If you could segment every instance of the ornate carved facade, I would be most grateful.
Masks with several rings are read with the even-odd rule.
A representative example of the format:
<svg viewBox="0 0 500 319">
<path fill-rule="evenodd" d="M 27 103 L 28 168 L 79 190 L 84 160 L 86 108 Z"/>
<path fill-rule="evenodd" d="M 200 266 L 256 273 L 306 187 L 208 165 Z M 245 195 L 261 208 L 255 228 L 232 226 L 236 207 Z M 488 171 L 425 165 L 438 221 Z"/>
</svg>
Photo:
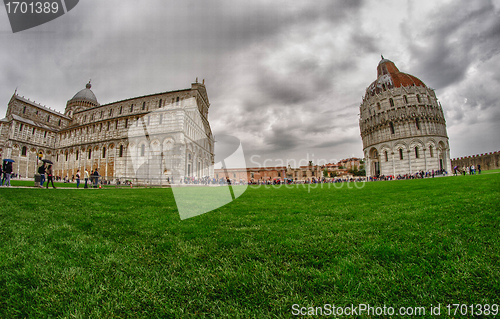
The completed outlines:
<svg viewBox="0 0 500 319">
<path fill-rule="evenodd" d="M 365 158 L 367 159 L 366 168 L 367 176 L 410 174 L 419 171 L 444 170 L 449 171 L 451 167 L 449 146 L 445 120 L 442 108 L 436 97 L 434 90 L 428 87 L 419 79 L 411 75 L 400 72 L 393 62 L 382 58 L 377 68 L 377 79 L 367 88 L 366 93 L 360 106 L 360 118 L 359 122 Z"/>
<path fill-rule="evenodd" d="M 188 89 L 166 92 L 133 98 L 103 105 L 98 103 L 89 83 L 71 99 L 67 103 L 64 114 L 20 96 L 15 93 L 9 102 L 6 118 L 0 120 L 0 157 L 16 160 L 13 166 L 15 172 L 23 176 L 33 177 L 39 164 L 37 159 L 40 155 L 54 163 L 55 175 L 70 178 L 78 171 L 98 169 L 99 174 L 110 180 L 117 178 L 133 178 L 177 181 L 184 176 L 199 177 L 213 175 L 214 149 L 214 140 L 208 120 L 208 110 L 210 106 L 204 83 L 195 82 Z"/>
</svg>

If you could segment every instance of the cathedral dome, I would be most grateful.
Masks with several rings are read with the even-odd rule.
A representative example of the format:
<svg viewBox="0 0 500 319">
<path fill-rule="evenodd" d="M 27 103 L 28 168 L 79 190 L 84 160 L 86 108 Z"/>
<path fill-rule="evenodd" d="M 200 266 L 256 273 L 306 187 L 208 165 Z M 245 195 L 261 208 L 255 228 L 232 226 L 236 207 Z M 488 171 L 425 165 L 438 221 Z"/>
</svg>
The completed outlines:
<svg viewBox="0 0 500 319">
<path fill-rule="evenodd" d="M 367 95 L 373 95 L 385 91 L 386 89 L 390 89 L 399 87 L 416 86 L 427 87 L 421 80 L 414 76 L 406 73 L 400 72 L 393 62 L 389 60 L 382 57 L 382 59 L 379 63 L 377 67 L 377 80 L 371 83 L 367 90 Z"/>
<path fill-rule="evenodd" d="M 89 102 L 96 105 L 100 105 L 99 104 L 95 95 L 90 88 L 91 88 L 91 86 L 90 82 L 86 84 L 86 88 L 82 90 L 75 94 L 71 100 L 68 102 L 78 101 L 82 101 Z"/>
</svg>

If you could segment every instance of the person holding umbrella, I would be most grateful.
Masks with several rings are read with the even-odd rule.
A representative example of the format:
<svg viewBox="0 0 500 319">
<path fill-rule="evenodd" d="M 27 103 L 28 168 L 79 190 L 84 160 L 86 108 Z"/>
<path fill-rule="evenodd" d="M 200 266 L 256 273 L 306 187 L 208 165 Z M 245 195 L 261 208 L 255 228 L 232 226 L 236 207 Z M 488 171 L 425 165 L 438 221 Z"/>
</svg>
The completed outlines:
<svg viewBox="0 0 500 319">
<path fill-rule="evenodd" d="M 40 183 L 40 187 L 43 187 L 43 183 L 45 182 L 46 178 L 45 179 L 46 168 L 46 164 L 53 164 L 53 162 L 49 160 L 45 159 L 42 160 L 43 164 L 40 168 L 39 166 L 38 173 L 40 174 L 41 178 Z"/>
<path fill-rule="evenodd" d="M 5 185 L 6 187 L 10 187 L 10 179 L 12 171 L 12 164 L 14 161 L 10 159 L 4 159 L 3 162 L 3 177 L 0 186 L 3 186 L 4 181 L 5 181 Z"/>
<path fill-rule="evenodd" d="M 46 171 L 45 162 L 43 162 L 43 165 L 39 167 L 38 172 L 39 173 L 41 178 L 40 179 L 40 187 L 43 188 L 43 184 L 45 181 L 45 173 Z"/>
</svg>

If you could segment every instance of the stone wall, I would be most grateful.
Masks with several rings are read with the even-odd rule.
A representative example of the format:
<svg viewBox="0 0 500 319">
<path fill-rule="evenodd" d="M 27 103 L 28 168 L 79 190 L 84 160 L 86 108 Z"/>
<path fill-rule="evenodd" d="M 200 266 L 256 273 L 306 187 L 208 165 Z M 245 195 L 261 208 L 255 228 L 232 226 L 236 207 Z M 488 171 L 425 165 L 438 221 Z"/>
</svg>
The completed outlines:
<svg viewBox="0 0 500 319">
<path fill-rule="evenodd" d="M 495 151 L 497 152 L 492 152 L 483 154 L 479 154 L 471 156 L 456 158 L 452 159 L 451 162 L 452 167 L 458 166 L 460 170 L 464 167 L 468 167 L 473 165 L 477 168 L 478 165 L 481 165 L 481 170 L 485 170 L 500 169 L 500 151 Z"/>
</svg>

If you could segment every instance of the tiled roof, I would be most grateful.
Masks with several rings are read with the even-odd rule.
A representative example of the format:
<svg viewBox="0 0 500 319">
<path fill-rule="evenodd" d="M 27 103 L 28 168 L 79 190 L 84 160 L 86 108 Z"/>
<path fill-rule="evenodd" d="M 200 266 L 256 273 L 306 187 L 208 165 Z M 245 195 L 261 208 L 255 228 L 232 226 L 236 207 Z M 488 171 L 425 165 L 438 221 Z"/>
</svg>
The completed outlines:
<svg viewBox="0 0 500 319">
<path fill-rule="evenodd" d="M 45 129 L 45 130 L 56 131 L 58 130 L 54 128 L 46 125 L 39 122 L 36 122 L 29 119 L 26 119 L 17 115 L 13 114 L 12 115 L 13 119 L 19 122 L 22 122 L 29 125 L 34 126 Z"/>
<path fill-rule="evenodd" d="M 58 112 L 59 111 L 54 110 L 35 102 L 31 101 L 30 100 L 16 94 L 15 93 L 14 97 L 19 100 L 44 110 L 48 112 L 64 118 L 70 120 L 70 118 L 62 113 Z"/>
</svg>

